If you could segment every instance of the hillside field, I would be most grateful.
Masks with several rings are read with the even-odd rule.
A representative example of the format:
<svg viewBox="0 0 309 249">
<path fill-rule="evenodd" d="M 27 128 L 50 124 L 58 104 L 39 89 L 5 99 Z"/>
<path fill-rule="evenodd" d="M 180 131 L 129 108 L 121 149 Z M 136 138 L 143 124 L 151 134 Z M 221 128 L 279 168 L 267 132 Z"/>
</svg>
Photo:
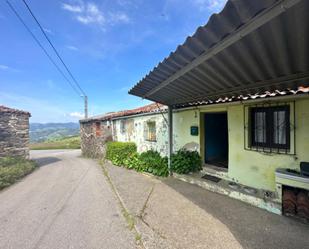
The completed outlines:
<svg viewBox="0 0 309 249">
<path fill-rule="evenodd" d="M 42 150 L 61 149 L 80 149 L 80 136 L 70 136 L 72 137 L 67 137 L 56 139 L 48 140 L 44 142 L 30 144 L 30 149 L 33 150 Z"/>
</svg>

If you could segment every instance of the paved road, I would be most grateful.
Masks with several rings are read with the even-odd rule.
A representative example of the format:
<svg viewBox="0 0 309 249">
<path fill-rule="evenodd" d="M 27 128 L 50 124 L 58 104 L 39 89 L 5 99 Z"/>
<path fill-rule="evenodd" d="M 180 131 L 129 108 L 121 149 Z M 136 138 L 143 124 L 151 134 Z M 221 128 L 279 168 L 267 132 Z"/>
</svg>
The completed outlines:
<svg viewBox="0 0 309 249">
<path fill-rule="evenodd" d="M 0 192 L 0 249 L 9 249 L 47 248 L 51 249 L 74 248 L 92 249 L 99 248 L 136 248 L 135 235 L 127 228 L 118 203 L 106 179 L 98 165 L 94 161 L 85 159 L 79 157 L 80 151 L 36 151 L 31 153 L 32 158 L 37 159 L 41 167 L 18 183 Z"/>
</svg>

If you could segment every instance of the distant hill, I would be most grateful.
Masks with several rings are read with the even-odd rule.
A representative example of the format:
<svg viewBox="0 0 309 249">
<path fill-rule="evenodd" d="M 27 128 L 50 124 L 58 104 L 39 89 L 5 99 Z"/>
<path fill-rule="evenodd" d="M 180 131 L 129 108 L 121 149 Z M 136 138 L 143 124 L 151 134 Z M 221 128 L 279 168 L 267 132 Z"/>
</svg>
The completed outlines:
<svg viewBox="0 0 309 249">
<path fill-rule="evenodd" d="M 30 144 L 30 149 L 33 150 L 43 150 L 62 149 L 80 149 L 80 143 L 81 141 L 80 136 L 69 136 L 71 137 L 66 137 L 50 140 L 48 140 L 44 142 L 39 142 Z"/>
<path fill-rule="evenodd" d="M 64 137 L 67 137 L 79 135 L 79 125 L 80 124 L 71 122 L 69 123 L 30 123 L 30 143 L 34 143 L 48 141 L 58 139 L 60 139 Z"/>
</svg>

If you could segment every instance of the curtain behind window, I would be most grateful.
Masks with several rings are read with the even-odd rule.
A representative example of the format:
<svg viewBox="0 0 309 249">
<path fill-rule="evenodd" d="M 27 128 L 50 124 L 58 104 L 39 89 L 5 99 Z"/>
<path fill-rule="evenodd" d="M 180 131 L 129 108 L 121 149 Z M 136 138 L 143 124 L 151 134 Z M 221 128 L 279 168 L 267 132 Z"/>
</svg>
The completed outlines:
<svg viewBox="0 0 309 249">
<path fill-rule="evenodd" d="M 274 124 L 273 129 L 273 143 L 278 144 L 285 144 L 287 143 L 286 132 L 287 127 L 286 126 L 286 112 L 284 111 L 276 111 L 274 112 L 273 113 Z"/>
<path fill-rule="evenodd" d="M 255 124 L 254 141 L 258 143 L 266 143 L 266 112 L 255 112 Z"/>
</svg>

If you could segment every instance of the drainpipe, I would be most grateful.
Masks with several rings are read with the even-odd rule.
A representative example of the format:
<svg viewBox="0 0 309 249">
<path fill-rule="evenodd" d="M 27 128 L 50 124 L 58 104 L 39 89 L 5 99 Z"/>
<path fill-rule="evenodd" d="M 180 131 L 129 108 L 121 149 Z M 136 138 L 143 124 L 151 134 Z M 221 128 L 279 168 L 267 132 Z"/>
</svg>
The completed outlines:
<svg viewBox="0 0 309 249">
<path fill-rule="evenodd" d="M 172 106 L 168 106 L 168 165 L 170 177 L 172 175 L 171 160 L 171 156 L 173 152 L 173 110 Z"/>
</svg>

